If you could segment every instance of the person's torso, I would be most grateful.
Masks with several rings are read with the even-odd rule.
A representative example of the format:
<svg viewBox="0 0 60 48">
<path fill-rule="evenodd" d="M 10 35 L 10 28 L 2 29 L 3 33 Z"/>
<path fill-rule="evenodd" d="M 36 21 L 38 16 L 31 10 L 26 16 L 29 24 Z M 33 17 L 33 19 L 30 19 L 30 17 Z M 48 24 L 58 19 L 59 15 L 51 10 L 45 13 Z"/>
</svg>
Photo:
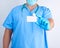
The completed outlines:
<svg viewBox="0 0 60 48">
<path fill-rule="evenodd" d="M 24 5 L 20 6 L 19 6 L 15 8 L 13 15 L 13 29 L 12 42 L 11 48 L 46 48 L 45 43 L 44 33 L 44 29 L 40 28 L 35 22 L 27 22 L 27 16 L 32 16 L 32 12 L 33 14 L 37 8 L 35 9 L 30 13 L 30 12 L 27 8 L 26 10 L 26 6 L 24 7 L 22 6 Z M 43 12 L 41 7 L 39 7 L 38 11 L 35 13 L 38 15 L 43 16 Z"/>
</svg>

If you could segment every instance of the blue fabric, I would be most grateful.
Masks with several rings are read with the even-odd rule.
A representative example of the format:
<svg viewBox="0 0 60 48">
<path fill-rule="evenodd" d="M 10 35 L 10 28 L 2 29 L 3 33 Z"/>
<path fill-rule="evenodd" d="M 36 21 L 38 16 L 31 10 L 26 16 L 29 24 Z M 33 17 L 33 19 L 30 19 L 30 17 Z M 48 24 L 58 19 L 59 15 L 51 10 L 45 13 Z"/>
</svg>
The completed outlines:
<svg viewBox="0 0 60 48">
<path fill-rule="evenodd" d="M 46 41 L 47 39 L 46 39 L 46 31 L 44 31 L 44 29 L 43 29 L 34 22 L 27 22 L 26 19 L 27 16 L 31 16 L 32 15 L 32 13 L 35 13 L 36 9 L 37 9 L 37 7 L 36 8 L 34 8 L 34 10 L 30 11 L 29 8 L 25 5 L 25 8 L 23 8 L 23 5 L 18 6 L 12 9 L 12 10 L 7 17 L 4 23 L 3 23 L 3 25 L 5 28 L 12 29 L 13 30 L 13 35 L 12 35 L 12 38 L 11 41 L 12 41 L 11 48 L 49 48 L 47 47 L 47 41 Z M 36 13 L 39 16 L 40 15 L 42 17 L 46 19 L 48 19 L 51 18 L 51 15 L 50 12 L 48 8 L 42 6 L 39 6 L 39 8 L 38 11 Z M 23 9 L 22 8 L 23 8 Z"/>
</svg>

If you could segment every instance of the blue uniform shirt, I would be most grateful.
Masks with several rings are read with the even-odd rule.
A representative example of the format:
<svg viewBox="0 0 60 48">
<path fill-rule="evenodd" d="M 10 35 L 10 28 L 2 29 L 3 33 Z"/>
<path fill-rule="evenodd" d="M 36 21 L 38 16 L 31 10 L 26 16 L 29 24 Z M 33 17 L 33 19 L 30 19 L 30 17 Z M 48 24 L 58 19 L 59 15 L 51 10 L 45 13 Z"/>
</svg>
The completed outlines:
<svg viewBox="0 0 60 48">
<path fill-rule="evenodd" d="M 22 5 L 18 6 L 12 9 L 12 10 L 7 17 L 4 23 L 3 24 L 4 27 L 10 29 L 14 30 L 13 31 L 12 37 L 11 42 L 12 40 L 11 48 L 48 48 L 47 43 L 46 35 L 46 31 L 42 28 L 38 26 L 35 22 L 27 22 L 26 19 L 27 16 L 31 16 L 33 12 L 34 13 L 38 15 L 38 16 L 42 16 L 42 17 L 47 19 L 51 18 L 51 13 L 49 9 L 43 6 L 39 6 L 39 9 L 38 7 L 35 8 L 31 11 L 29 9 L 26 5 Z M 35 13 L 36 10 L 38 11 L 36 12 Z M 36 9 L 38 8 L 38 10 Z"/>
</svg>

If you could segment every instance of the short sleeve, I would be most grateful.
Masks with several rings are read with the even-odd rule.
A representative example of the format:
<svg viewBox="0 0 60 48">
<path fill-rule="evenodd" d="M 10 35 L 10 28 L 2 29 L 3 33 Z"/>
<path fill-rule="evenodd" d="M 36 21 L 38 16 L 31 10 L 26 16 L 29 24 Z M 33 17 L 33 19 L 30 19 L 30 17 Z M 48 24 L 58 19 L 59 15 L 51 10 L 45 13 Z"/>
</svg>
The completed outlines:
<svg viewBox="0 0 60 48">
<path fill-rule="evenodd" d="M 4 27 L 10 29 L 14 28 L 13 27 L 13 17 L 12 19 L 13 13 L 13 9 L 8 15 L 3 24 Z"/>
<path fill-rule="evenodd" d="M 43 17 L 47 19 L 52 18 L 52 16 L 51 12 L 49 8 L 45 8 L 43 16 L 45 16 Z"/>
</svg>

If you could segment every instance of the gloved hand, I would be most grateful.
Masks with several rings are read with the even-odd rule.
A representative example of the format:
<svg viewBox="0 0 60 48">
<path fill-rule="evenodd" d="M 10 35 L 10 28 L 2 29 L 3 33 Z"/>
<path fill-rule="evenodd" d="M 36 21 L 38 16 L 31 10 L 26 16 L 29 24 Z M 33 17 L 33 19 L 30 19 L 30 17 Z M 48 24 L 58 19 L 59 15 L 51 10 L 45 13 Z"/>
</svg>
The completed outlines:
<svg viewBox="0 0 60 48">
<path fill-rule="evenodd" d="M 42 28 L 46 30 L 49 30 L 50 28 L 50 22 L 48 20 L 41 17 L 37 17 L 37 21 L 36 24 L 40 26 Z"/>
<path fill-rule="evenodd" d="M 46 30 L 49 30 L 50 28 L 50 24 L 49 20 L 46 19 L 41 17 L 42 16 L 38 16 L 34 13 L 33 12 L 33 17 L 32 15 L 31 19 L 32 17 L 31 22 L 34 22 L 42 28 Z M 28 17 L 28 19 L 29 19 L 29 18 Z"/>
</svg>

